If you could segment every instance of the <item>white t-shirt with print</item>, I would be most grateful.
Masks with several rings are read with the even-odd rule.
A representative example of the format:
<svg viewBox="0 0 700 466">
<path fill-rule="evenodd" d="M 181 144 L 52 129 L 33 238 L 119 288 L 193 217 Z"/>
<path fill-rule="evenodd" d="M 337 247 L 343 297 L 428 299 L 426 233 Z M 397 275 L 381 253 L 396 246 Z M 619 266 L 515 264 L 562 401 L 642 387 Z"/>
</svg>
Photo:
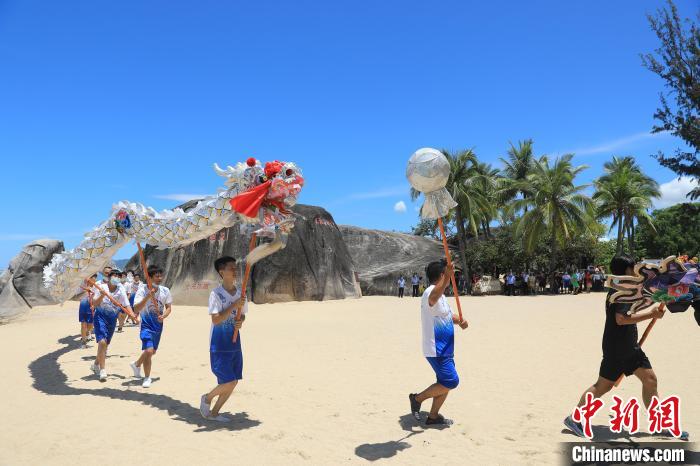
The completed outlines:
<svg viewBox="0 0 700 466">
<path fill-rule="evenodd" d="M 114 292 L 109 292 L 109 286 L 105 283 L 97 283 L 94 287 L 97 288 L 97 293 L 94 294 L 93 299 L 99 299 L 100 294 L 109 294 L 120 304 L 126 308 L 130 307 L 125 287 L 121 284 L 119 284 Z M 105 296 L 98 307 L 109 313 L 117 313 L 122 310 L 116 305 L 106 296 Z"/>
<path fill-rule="evenodd" d="M 421 299 L 422 344 L 424 356 L 429 357 L 452 357 L 454 354 L 454 328 L 452 311 L 444 295 L 440 297 L 433 307 L 429 305 L 429 296 L 436 285 L 430 285 L 424 292 Z"/>
</svg>

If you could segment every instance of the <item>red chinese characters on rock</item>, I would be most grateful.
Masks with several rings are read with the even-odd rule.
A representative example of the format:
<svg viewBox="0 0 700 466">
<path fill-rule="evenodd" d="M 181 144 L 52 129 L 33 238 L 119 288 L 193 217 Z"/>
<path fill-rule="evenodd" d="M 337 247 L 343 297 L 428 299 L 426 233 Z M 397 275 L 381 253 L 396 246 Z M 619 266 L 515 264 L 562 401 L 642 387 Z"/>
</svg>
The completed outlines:
<svg viewBox="0 0 700 466">
<path fill-rule="evenodd" d="M 680 400 L 678 396 L 670 396 L 662 400 L 654 396 L 648 409 L 649 429 L 650 433 L 659 433 L 666 428 L 675 437 L 680 437 L 681 433 L 680 422 Z"/>
<path fill-rule="evenodd" d="M 603 407 L 603 401 L 599 398 L 595 398 L 592 393 L 588 392 L 586 395 L 586 400 L 583 406 L 575 408 L 572 415 L 573 420 L 582 424 L 584 435 L 589 439 L 593 438 L 591 423 L 591 419 L 599 409 Z"/>
<path fill-rule="evenodd" d="M 612 407 L 613 417 L 609 423 L 611 432 L 620 433 L 624 428 L 631 434 L 639 432 L 639 410 L 640 406 L 638 400 L 634 397 L 627 402 L 623 407 L 622 403 L 622 399 L 617 396 L 613 396 L 614 406 Z"/>
<path fill-rule="evenodd" d="M 210 288 L 208 282 L 200 281 L 202 282 L 194 282 L 190 284 L 187 288 L 190 290 L 207 290 Z"/>
<path fill-rule="evenodd" d="M 219 241 L 223 241 L 227 239 L 227 230 L 223 230 L 218 233 L 215 233 L 209 236 L 209 241 L 212 242 Z"/>
</svg>

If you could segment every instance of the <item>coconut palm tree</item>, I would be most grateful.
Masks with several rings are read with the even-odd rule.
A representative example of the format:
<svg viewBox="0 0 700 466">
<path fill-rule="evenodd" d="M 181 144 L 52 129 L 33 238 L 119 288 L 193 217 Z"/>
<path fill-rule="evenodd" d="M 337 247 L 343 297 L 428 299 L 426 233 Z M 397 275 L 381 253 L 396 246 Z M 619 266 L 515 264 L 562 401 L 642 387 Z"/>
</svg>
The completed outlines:
<svg viewBox="0 0 700 466">
<path fill-rule="evenodd" d="M 534 162 L 531 173 L 527 176 L 526 189 L 531 195 L 514 201 L 510 207 L 514 211 L 524 211 L 523 215 L 516 223 L 516 235 L 523 240 L 526 252 L 532 253 L 541 237 L 546 236 L 550 242 L 550 273 L 554 275 L 560 248 L 576 234 L 588 230 L 594 209 L 591 199 L 582 192 L 587 186 L 574 184 L 575 177 L 584 170 L 586 166 L 573 166 L 571 162 L 573 154 L 567 154 L 555 160 L 551 165 L 547 156 L 543 156 Z"/>
<path fill-rule="evenodd" d="M 648 210 L 652 205 L 652 199 L 660 196 L 659 186 L 657 182 L 643 173 L 633 158 L 629 157 L 615 157 L 610 161 L 604 164 L 605 173 L 595 181 L 596 192 L 592 195 L 597 204 L 597 215 L 598 219 L 612 218 L 610 231 L 617 227 L 617 238 L 616 253 L 621 255 L 624 251 L 624 239 L 627 235 L 631 255 L 634 256 L 634 234 L 635 222 L 645 223 L 654 229 Z"/>
<path fill-rule="evenodd" d="M 478 187 L 483 203 L 481 214 L 481 227 L 485 238 L 491 237 L 490 223 L 498 217 L 499 211 L 503 206 L 499 201 L 498 190 L 502 186 L 503 180 L 500 170 L 493 168 L 491 164 L 479 162 L 474 165 L 474 171 L 478 176 Z"/>
<path fill-rule="evenodd" d="M 533 149 L 533 139 L 527 139 L 523 141 L 519 141 L 517 147 L 511 143 L 507 153 L 507 159 L 501 158 L 500 159 L 504 166 L 502 171 L 503 179 L 500 191 L 500 198 L 504 203 L 513 199 L 519 196 L 526 197 L 531 194 L 528 190 L 527 176 L 531 173 L 535 160 Z"/>
</svg>

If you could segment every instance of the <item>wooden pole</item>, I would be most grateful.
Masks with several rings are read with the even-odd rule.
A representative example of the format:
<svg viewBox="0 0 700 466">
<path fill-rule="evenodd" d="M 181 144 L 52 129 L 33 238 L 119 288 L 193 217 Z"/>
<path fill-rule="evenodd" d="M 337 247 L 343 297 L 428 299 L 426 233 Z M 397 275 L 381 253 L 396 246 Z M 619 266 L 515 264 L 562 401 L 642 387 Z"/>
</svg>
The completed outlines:
<svg viewBox="0 0 700 466">
<path fill-rule="evenodd" d="M 118 307 L 122 310 L 128 315 L 135 319 L 136 317 L 129 309 L 123 306 L 117 301 L 113 298 L 109 292 L 109 290 L 107 290 L 103 292 L 103 293 L 114 305 Z M 90 286 L 97 286 L 96 282 L 92 279 L 88 277 L 87 281 Z"/>
<path fill-rule="evenodd" d="M 239 299 L 245 300 L 246 296 L 247 286 L 249 278 L 251 271 L 251 264 L 248 262 L 246 262 L 245 273 L 242 281 L 241 290 L 241 298 Z M 250 241 L 249 248 L 249 252 L 252 251 L 255 247 L 257 237 L 255 233 L 253 233 Z M 235 320 L 237 321 L 241 320 L 242 308 L 245 303 L 237 309 Z M 239 332 L 237 328 L 233 330 L 234 332 L 232 340 L 234 343 L 237 341 Z"/>
<path fill-rule="evenodd" d="M 447 240 L 442 220 L 439 216 L 438 223 L 441 235 L 447 263 L 450 267 L 452 264 L 452 262 L 448 247 Z M 460 301 L 459 300 L 459 291 L 456 285 L 455 277 L 453 272 L 450 277 L 457 306 L 459 315 L 460 321 L 463 321 L 463 318 Z"/>
</svg>

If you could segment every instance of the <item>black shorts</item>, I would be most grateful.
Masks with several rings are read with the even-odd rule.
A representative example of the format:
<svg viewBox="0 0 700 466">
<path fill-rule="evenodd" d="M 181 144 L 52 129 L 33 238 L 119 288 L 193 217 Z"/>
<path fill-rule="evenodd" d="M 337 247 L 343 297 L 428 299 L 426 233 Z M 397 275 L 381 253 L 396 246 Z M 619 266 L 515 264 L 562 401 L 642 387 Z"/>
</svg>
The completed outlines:
<svg viewBox="0 0 700 466">
<path fill-rule="evenodd" d="M 637 349 L 633 354 L 628 357 L 620 359 L 609 357 L 604 355 L 600 368 L 599 375 L 604 378 L 610 381 L 616 381 L 623 373 L 627 376 L 631 375 L 639 368 L 651 369 L 652 367 L 650 362 L 646 355 L 641 349 Z"/>
</svg>

